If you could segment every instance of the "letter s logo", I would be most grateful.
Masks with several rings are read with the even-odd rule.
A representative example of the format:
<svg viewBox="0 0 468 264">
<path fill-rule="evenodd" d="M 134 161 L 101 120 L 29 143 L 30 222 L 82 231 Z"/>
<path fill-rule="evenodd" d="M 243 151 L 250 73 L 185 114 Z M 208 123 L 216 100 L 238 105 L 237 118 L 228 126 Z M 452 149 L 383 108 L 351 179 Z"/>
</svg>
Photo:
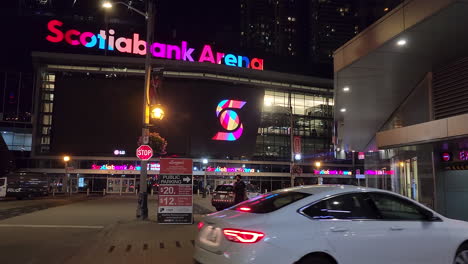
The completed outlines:
<svg viewBox="0 0 468 264">
<path fill-rule="evenodd" d="M 228 141 L 234 141 L 240 138 L 243 132 L 243 125 L 240 121 L 240 119 L 236 111 L 227 109 L 240 109 L 247 103 L 243 101 L 229 100 L 222 100 L 218 105 L 216 110 L 216 114 L 219 119 L 221 126 L 228 131 L 232 132 L 218 132 L 211 140 Z"/>
</svg>

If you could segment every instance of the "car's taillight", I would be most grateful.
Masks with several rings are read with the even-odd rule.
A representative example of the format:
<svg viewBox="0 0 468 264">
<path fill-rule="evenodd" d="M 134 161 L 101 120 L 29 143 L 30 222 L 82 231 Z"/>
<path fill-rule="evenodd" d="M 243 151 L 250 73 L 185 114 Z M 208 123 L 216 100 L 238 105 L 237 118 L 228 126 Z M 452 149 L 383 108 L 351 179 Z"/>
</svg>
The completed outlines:
<svg viewBox="0 0 468 264">
<path fill-rule="evenodd" d="M 197 226 L 199 231 L 200 230 L 203 228 L 204 224 L 204 222 L 199 222 Z"/>
<path fill-rule="evenodd" d="M 238 211 L 246 212 L 250 212 L 251 210 L 251 208 L 249 207 L 242 207 L 238 208 Z"/>
<path fill-rule="evenodd" d="M 223 229 L 223 233 L 226 238 L 230 241 L 240 243 L 255 243 L 259 241 L 265 236 L 264 234 L 260 232 L 243 230 L 237 229 Z"/>
</svg>

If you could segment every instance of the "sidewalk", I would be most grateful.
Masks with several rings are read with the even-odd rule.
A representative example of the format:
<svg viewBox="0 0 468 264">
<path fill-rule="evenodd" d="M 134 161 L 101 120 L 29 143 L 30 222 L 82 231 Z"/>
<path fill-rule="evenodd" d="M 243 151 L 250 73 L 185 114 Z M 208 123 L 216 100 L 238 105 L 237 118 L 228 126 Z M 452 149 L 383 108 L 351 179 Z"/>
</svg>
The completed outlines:
<svg viewBox="0 0 468 264">
<path fill-rule="evenodd" d="M 107 227 L 98 234 L 92 243 L 75 254 L 64 264 L 79 264 L 83 263 L 90 264 L 139 263 L 143 264 L 148 263 L 183 264 L 193 264 L 193 259 L 194 241 L 198 232 L 197 228 L 197 224 L 204 215 L 215 211 L 211 204 L 211 196 L 202 199 L 202 196 L 194 195 L 194 224 L 171 225 L 159 224 L 156 221 L 152 211 L 156 208 L 150 208 L 150 220 L 144 221 L 133 220 L 126 222 L 119 222 Z M 149 197 L 150 201 L 155 201 L 158 196 Z M 113 197 L 106 197 L 106 199 L 113 199 Z"/>
<path fill-rule="evenodd" d="M 203 215 L 195 214 L 195 224 L 168 225 L 159 224 L 153 219 L 145 221 L 135 220 L 127 222 L 120 222 L 106 228 L 95 237 L 93 242 L 83 248 L 67 261 L 63 264 L 98 264 L 131 263 L 148 264 L 153 263 L 176 264 L 193 264 L 194 242 L 198 231 L 197 224 Z"/>
<path fill-rule="evenodd" d="M 194 213 L 197 206 L 198 207 L 200 207 L 204 210 L 200 210 L 200 214 L 206 214 L 214 212 L 216 212 L 216 210 L 211 204 L 212 195 L 207 195 L 206 198 L 202 198 L 202 197 L 201 193 L 200 195 L 195 194 L 193 197 L 194 209 Z M 196 209 L 199 210 L 198 208 Z"/>
<path fill-rule="evenodd" d="M 6 200 L 0 201 L 0 220 L 1 220 L 33 212 L 59 206 L 67 205 L 73 203 L 93 199 L 97 199 L 100 197 L 87 197 L 86 194 L 75 194 L 70 197 L 68 196 L 62 196 L 48 197 L 38 198 L 31 200 Z"/>
</svg>

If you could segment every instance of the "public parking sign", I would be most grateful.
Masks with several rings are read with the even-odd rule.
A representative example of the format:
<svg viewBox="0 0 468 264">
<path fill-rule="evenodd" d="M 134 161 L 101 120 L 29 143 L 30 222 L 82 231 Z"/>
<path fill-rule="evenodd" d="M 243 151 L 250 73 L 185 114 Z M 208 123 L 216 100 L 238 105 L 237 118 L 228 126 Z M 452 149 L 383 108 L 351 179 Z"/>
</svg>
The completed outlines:
<svg viewBox="0 0 468 264">
<path fill-rule="evenodd" d="M 175 224 L 188 224 L 192 223 L 193 203 L 193 198 L 192 175 L 160 175 L 159 183 L 158 218 L 158 223 Z"/>
<path fill-rule="evenodd" d="M 193 188 L 192 167 L 193 163 L 191 159 L 161 159 L 160 164 L 159 189 L 158 210 L 158 222 L 164 224 L 192 224 L 193 204 Z"/>
<path fill-rule="evenodd" d="M 148 145 L 141 145 L 141 146 L 137 148 L 136 152 L 136 156 L 141 160 L 148 160 L 153 156 L 153 152 L 152 148 Z"/>
</svg>

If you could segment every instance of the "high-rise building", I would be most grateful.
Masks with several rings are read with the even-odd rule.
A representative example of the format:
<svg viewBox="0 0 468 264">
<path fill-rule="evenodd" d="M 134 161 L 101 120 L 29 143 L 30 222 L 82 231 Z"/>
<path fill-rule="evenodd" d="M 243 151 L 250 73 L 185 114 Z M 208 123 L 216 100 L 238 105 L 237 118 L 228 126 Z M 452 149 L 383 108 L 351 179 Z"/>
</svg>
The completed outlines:
<svg viewBox="0 0 468 264">
<path fill-rule="evenodd" d="M 240 42 L 242 48 L 258 52 L 264 52 L 266 56 L 281 58 L 281 62 L 272 67 L 285 68 L 280 70 L 298 71 L 297 66 L 301 66 L 300 73 L 321 74 L 325 71 L 317 71 L 317 66 L 321 67 L 325 65 L 326 70 L 331 70 L 333 52 L 339 47 L 402 2 L 402 0 L 305 0 L 301 1 L 295 0 L 240 0 L 240 17 L 241 23 Z"/>
<path fill-rule="evenodd" d="M 316 62 L 325 63 L 331 63 L 334 51 L 339 47 L 351 39 L 381 17 L 390 11 L 403 1 L 399 0 L 310 0 L 308 7 L 308 19 L 309 27 L 308 38 L 309 44 L 308 46 L 310 58 Z"/>
</svg>

